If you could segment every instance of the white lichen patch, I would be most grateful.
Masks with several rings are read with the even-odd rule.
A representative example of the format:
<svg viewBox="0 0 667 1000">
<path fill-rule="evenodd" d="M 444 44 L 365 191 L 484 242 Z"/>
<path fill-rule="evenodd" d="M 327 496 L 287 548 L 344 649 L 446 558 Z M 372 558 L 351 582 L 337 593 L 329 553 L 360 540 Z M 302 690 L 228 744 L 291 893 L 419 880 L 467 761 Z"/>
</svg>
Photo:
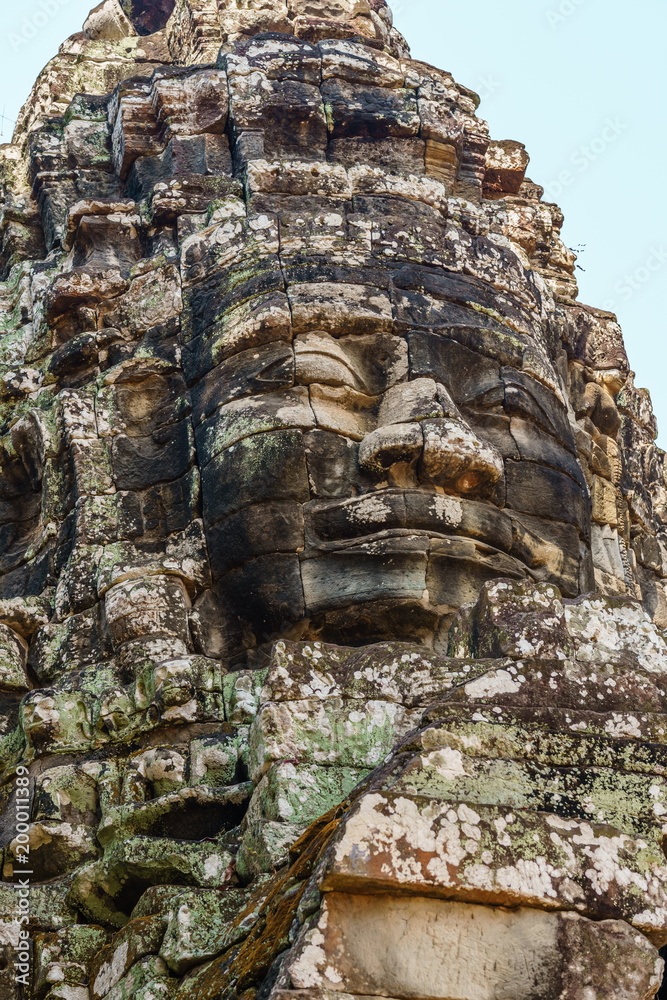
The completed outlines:
<svg viewBox="0 0 667 1000">
<path fill-rule="evenodd" d="M 610 736 L 617 737 L 641 738 L 642 734 L 639 721 L 634 715 L 623 715 L 619 713 L 613 713 L 605 722 L 605 730 Z"/>
<path fill-rule="evenodd" d="M 467 683 L 464 689 L 467 697 L 472 700 L 483 699 L 495 696 L 515 693 L 520 690 L 521 684 L 511 676 L 508 670 L 498 669 L 487 673 L 473 681 Z"/>
<path fill-rule="evenodd" d="M 447 747 L 434 751 L 422 757 L 422 762 L 424 766 L 434 768 L 440 775 L 448 780 L 452 780 L 458 777 L 463 776 L 467 773 L 464 762 L 462 753 L 458 750 Z"/>
<path fill-rule="evenodd" d="M 93 986 L 96 994 L 103 997 L 112 987 L 116 985 L 125 973 L 129 946 L 126 940 L 115 950 L 112 956 L 111 961 L 102 965 L 95 979 Z"/>
<path fill-rule="evenodd" d="M 435 494 L 432 498 L 429 510 L 437 519 L 442 521 L 447 527 L 456 527 L 460 526 L 463 515 L 463 510 L 461 502 L 452 496 Z"/>
</svg>

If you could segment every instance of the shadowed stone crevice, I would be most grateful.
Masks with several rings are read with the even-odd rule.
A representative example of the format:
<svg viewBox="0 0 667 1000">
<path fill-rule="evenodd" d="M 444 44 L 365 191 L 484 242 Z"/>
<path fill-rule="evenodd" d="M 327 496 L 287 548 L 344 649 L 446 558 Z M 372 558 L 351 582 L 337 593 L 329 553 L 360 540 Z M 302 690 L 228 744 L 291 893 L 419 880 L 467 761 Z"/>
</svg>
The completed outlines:
<svg viewBox="0 0 667 1000">
<path fill-rule="evenodd" d="M 659 991 L 656 995 L 656 1000 L 667 1000 L 667 971 L 663 978 L 662 985 Z M 663 948 L 660 951 L 660 955 L 664 961 L 667 957 L 667 948 Z"/>
<path fill-rule="evenodd" d="M 138 35 L 143 36 L 150 35 L 165 28 L 170 17 L 174 10 L 176 0 L 120 0 L 122 8 Z"/>
</svg>

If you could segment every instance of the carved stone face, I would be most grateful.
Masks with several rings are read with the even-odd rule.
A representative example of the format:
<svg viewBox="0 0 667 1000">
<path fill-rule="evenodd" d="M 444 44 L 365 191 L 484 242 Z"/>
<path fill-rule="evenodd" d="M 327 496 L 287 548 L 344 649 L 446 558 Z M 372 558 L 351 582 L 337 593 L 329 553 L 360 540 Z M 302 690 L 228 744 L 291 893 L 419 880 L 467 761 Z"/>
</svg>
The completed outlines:
<svg viewBox="0 0 667 1000">
<path fill-rule="evenodd" d="M 509 256 L 515 290 L 501 293 L 479 280 L 411 266 L 381 274 L 360 268 L 352 282 L 312 281 L 286 286 L 290 315 L 274 321 L 270 341 L 235 352 L 199 382 L 193 393 L 195 437 L 202 462 L 202 492 L 209 553 L 219 593 L 244 630 L 259 640 L 277 634 L 305 635 L 346 642 L 405 637 L 441 643 L 454 611 L 475 597 L 484 580 L 500 576 L 550 579 L 572 596 L 579 592 L 580 542 L 588 539 L 588 503 L 560 385 L 541 341 L 537 296 Z"/>
<path fill-rule="evenodd" d="M 443 75 L 361 44 L 337 39 L 319 42 L 270 33 L 235 43 L 217 67 L 161 68 L 153 78 L 124 81 L 108 104 L 109 122 L 74 118 L 61 128 L 62 164 L 75 152 L 92 176 L 99 143 L 110 145 L 103 198 L 44 201 L 44 232 L 69 255 L 43 294 L 49 344 L 58 350 L 45 379 L 77 390 L 96 364 L 101 383 L 94 391 L 98 448 L 111 463 L 99 490 L 141 496 L 142 524 L 130 517 L 132 550 L 122 563 L 148 564 L 176 533 L 202 523 L 195 575 L 177 563 L 205 628 L 219 633 L 207 652 L 235 654 L 282 635 L 357 644 L 387 638 L 416 640 L 443 650 L 451 618 L 487 581 L 498 576 L 552 581 L 569 597 L 589 588 L 590 503 L 568 416 L 552 291 L 505 233 L 498 195 L 519 190 L 526 160 L 506 171 L 480 153 L 488 144 L 468 97 Z M 33 141 L 36 174 L 54 165 L 51 134 Z M 106 578 L 65 607 L 84 609 L 105 592 Z M 11 434 L 26 470 L 32 460 L 18 426 Z"/>
</svg>

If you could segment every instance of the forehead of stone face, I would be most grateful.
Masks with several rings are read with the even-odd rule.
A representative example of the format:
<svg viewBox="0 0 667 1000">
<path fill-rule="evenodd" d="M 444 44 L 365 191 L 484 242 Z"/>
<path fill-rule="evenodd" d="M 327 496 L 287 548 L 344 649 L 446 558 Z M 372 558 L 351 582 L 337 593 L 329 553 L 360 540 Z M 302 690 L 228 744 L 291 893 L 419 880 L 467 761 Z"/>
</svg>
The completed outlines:
<svg viewBox="0 0 667 1000">
<path fill-rule="evenodd" d="M 346 386 L 371 396 L 381 394 L 397 381 L 427 377 L 444 384 L 460 407 L 481 410 L 500 408 L 529 418 L 558 438 L 569 435 L 561 389 L 543 339 L 537 301 L 520 285 L 500 291 L 485 282 L 450 273 L 436 274 L 416 267 L 382 275 L 368 268 L 368 285 L 317 280 L 318 265 L 310 265 L 308 282 L 288 283 L 286 295 L 290 305 L 263 335 L 274 343 L 257 344 L 254 324 L 245 322 L 234 337 L 230 336 L 228 317 L 236 313 L 234 300 L 220 311 L 222 338 L 204 367 L 224 348 L 226 359 L 195 384 L 193 401 L 197 420 L 232 398 L 266 393 L 296 385 Z M 330 277 L 324 264 L 322 277 Z"/>
</svg>

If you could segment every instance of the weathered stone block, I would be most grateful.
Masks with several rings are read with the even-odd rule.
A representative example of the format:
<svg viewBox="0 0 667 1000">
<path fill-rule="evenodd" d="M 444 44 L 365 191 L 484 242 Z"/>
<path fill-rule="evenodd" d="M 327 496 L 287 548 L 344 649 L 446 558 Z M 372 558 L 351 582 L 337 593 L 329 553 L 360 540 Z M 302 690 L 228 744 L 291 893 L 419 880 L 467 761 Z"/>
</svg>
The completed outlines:
<svg viewBox="0 0 667 1000">
<path fill-rule="evenodd" d="M 155 953 L 159 950 L 165 930 L 165 921 L 159 917 L 148 916 L 130 921 L 121 931 L 114 935 L 108 945 L 101 949 L 94 959 L 91 966 L 91 997 L 95 1000 L 100 1000 L 116 987 L 135 964 L 145 957 Z M 157 972 L 158 967 L 153 960 L 152 965 Z"/>
<path fill-rule="evenodd" d="M 352 790 L 369 772 L 368 768 L 343 767 L 287 762 L 281 762 L 271 766 L 257 786 L 248 809 L 246 823 L 259 825 L 262 821 L 281 822 L 299 826 L 304 828 L 328 812 L 347 797 Z"/>
<path fill-rule="evenodd" d="M 373 767 L 383 760 L 392 746 L 417 723 L 421 714 L 419 710 L 406 710 L 401 706 L 380 700 L 371 700 L 367 702 L 349 701 L 334 698 L 324 703 L 314 699 L 276 704 L 269 703 L 261 707 L 250 736 L 251 761 L 251 777 L 257 782 L 273 761 L 296 760 L 300 763 L 335 765 L 341 767 Z"/>
<path fill-rule="evenodd" d="M 302 503 L 309 499 L 309 492 L 302 435 L 299 431 L 285 430 L 254 435 L 241 441 L 213 458 L 202 471 L 202 484 L 204 492 L 204 514 L 206 525 L 213 524 L 244 506 L 270 500 L 294 500 Z"/>
<path fill-rule="evenodd" d="M 435 809 L 429 800 L 392 792 L 368 792 L 349 816 L 319 886 L 331 889 L 345 888 L 363 892 L 364 886 L 384 891 L 430 892 L 442 897 L 500 906 L 528 906 L 546 909 L 570 908 L 595 919 L 624 919 L 662 946 L 664 939 L 665 871 L 659 860 L 660 849 L 641 838 L 635 839 L 608 825 L 544 814 L 477 805 L 438 803 Z"/>
<path fill-rule="evenodd" d="M 172 636 L 187 642 L 189 635 L 187 617 L 189 601 L 185 588 L 177 577 L 159 576 L 151 576 L 117 584 L 105 594 L 106 619 L 115 647 L 144 636 L 159 635 Z"/>
<path fill-rule="evenodd" d="M 384 545 L 378 559 L 378 545 L 367 551 L 362 543 L 355 549 L 346 549 L 314 559 L 304 559 L 301 568 L 307 612 L 316 613 L 325 609 L 381 599 L 414 597 L 419 601 L 426 588 L 426 543 L 421 540 L 415 540 L 414 544 L 402 544 L 400 539 L 396 544 L 388 543 Z"/>
<path fill-rule="evenodd" d="M 292 553 L 302 551 L 304 546 L 304 518 L 302 506 L 294 502 L 269 502 L 247 507 L 209 528 L 207 534 L 212 552 L 211 566 L 214 573 L 218 578 L 239 565 L 266 554 L 280 552 Z"/>
<path fill-rule="evenodd" d="M 27 690 L 29 686 L 25 669 L 27 654 L 27 649 L 24 641 L 20 635 L 5 625 L 0 625 L 0 688 L 7 690 L 13 690 L 20 691 Z"/>
<path fill-rule="evenodd" d="M 241 889 L 222 890 L 205 890 L 178 893 L 172 901 L 167 918 L 167 925 L 160 947 L 160 955 L 174 973 L 181 974 L 190 968 L 213 958 L 234 942 L 234 923 L 249 894 Z"/>
<path fill-rule="evenodd" d="M 634 933 L 621 921 L 605 921 L 597 925 L 575 914 L 555 914 L 524 908 L 509 910 L 492 907 L 478 907 L 419 897 L 345 895 L 341 893 L 327 893 L 319 926 L 308 934 L 287 967 L 294 986 L 360 994 L 377 990 L 393 996 L 459 997 L 463 1000 L 500 1000 L 508 995 L 545 1000 L 577 1000 L 589 992 L 619 1000 L 635 995 L 648 997 L 659 982 L 663 967 L 657 953 L 643 937 Z M 626 958 L 621 969 L 616 963 L 621 952 Z M 281 1000 L 300 995 L 281 993 Z"/>
</svg>

